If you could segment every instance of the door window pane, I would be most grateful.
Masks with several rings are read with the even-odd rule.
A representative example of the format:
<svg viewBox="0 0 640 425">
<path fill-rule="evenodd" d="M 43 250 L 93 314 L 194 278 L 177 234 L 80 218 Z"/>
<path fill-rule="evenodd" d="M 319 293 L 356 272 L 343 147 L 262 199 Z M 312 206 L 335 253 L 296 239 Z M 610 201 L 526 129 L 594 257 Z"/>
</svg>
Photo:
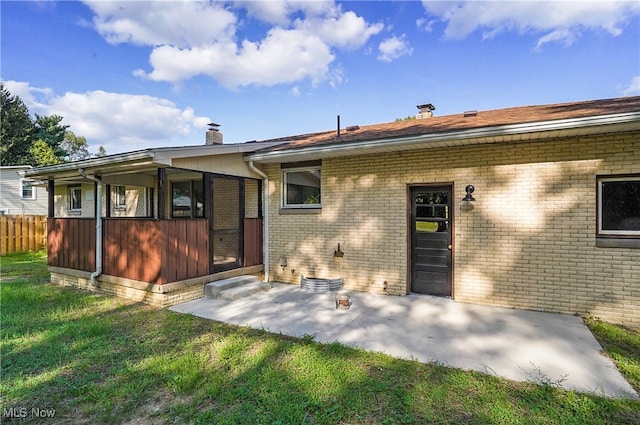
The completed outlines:
<svg viewBox="0 0 640 425">
<path fill-rule="evenodd" d="M 449 225 L 449 209 L 448 204 L 449 200 L 449 196 L 447 192 L 435 191 L 421 192 L 415 194 L 415 219 L 417 232 L 444 232 L 448 231 Z"/>
</svg>

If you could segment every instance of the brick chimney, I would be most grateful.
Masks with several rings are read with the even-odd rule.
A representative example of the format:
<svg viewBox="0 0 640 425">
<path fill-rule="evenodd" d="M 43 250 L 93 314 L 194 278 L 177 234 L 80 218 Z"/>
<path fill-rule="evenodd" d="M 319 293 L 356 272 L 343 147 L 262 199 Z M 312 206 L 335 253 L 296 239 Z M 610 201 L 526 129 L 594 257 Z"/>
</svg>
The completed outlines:
<svg viewBox="0 0 640 425">
<path fill-rule="evenodd" d="M 205 145 L 219 145 L 223 144 L 223 134 L 218 130 L 219 124 L 213 123 L 209 123 L 209 128 L 206 134 L 206 140 Z"/>
<path fill-rule="evenodd" d="M 418 110 L 419 108 L 419 112 L 416 116 L 416 120 L 417 119 L 431 118 L 433 115 L 433 111 L 436 109 L 434 105 L 430 103 L 426 104 L 420 105 L 417 105 Z"/>
</svg>

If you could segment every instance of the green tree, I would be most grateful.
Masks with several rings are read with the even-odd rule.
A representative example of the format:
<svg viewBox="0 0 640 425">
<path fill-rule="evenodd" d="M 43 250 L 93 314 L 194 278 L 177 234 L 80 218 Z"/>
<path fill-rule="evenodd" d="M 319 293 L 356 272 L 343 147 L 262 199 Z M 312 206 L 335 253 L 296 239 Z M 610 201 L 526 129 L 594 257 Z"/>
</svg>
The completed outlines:
<svg viewBox="0 0 640 425">
<path fill-rule="evenodd" d="M 103 157 L 107 155 L 107 153 L 104 147 L 103 146 L 99 146 L 97 154 L 94 156 L 99 157 Z"/>
<path fill-rule="evenodd" d="M 40 116 L 36 114 L 36 119 L 34 124 L 35 130 L 35 137 L 34 142 L 41 140 L 45 142 L 49 147 L 52 153 L 62 162 L 68 154 L 62 147 L 62 144 L 65 138 L 65 135 L 69 126 L 61 124 L 63 117 L 57 115 L 45 116 Z"/>
<path fill-rule="evenodd" d="M 64 139 L 61 144 L 61 148 L 66 152 L 66 161 L 77 161 L 87 159 L 91 156 L 88 150 L 88 144 L 85 137 L 77 136 L 72 132 L 67 130 L 64 135 Z"/>
<path fill-rule="evenodd" d="M 0 143 L 0 165 L 21 165 L 30 164 L 30 149 L 33 143 L 34 127 L 28 109 L 22 100 L 17 96 L 12 96 L 9 91 L 4 88 L 4 84 L 0 82 L 1 97 L 0 122 L 1 120 Z"/>
<path fill-rule="evenodd" d="M 33 143 L 30 150 L 31 164 L 37 167 L 52 165 L 58 164 L 62 162 L 61 158 L 57 155 L 53 148 L 45 141 L 41 139 L 39 139 Z"/>
</svg>

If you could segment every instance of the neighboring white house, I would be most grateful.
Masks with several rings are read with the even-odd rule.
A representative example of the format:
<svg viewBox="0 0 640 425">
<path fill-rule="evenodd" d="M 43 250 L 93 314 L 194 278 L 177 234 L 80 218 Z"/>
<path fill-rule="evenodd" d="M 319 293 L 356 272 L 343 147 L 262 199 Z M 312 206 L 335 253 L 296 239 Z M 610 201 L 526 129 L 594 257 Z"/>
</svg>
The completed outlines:
<svg viewBox="0 0 640 425">
<path fill-rule="evenodd" d="M 30 166 L 2 166 L 0 169 L 0 213 L 10 215 L 47 215 L 47 207 L 48 205 L 46 188 L 42 186 L 35 186 L 34 181 L 24 177 L 24 171 L 33 168 Z"/>
</svg>

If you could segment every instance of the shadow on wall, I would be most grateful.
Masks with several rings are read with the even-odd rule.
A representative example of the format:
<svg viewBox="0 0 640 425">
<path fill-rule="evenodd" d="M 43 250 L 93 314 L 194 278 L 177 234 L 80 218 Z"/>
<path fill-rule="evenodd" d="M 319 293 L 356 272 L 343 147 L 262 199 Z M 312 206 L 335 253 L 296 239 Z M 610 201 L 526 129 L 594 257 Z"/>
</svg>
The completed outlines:
<svg viewBox="0 0 640 425">
<path fill-rule="evenodd" d="M 627 301 L 623 298 L 622 289 L 630 281 L 634 259 L 638 262 L 638 252 L 628 256 L 595 247 L 596 229 L 596 195 L 595 174 L 607 172 L 606 157 L 615 153 L 595 148 L 597 140 L 593 139 L 589 147 L 585 141 L 575 141 L 563 144 L 562 154 L 552 155 L 533 151 L 516 165 L 503 165 L 492 167 L 492 172 L 482 178 L 479 184 L 484 194 L 473 212 L 459 215 L 458 224 L 474 232 L 456 232 L 457 292 L 462 300 L 528 309 L 596 315 L 620 322 L 623 316 L 622 311 L 630 308 L 631 293 L 626 292 Z M 558 157 L 567 156 L 567 152 L 573 152 L 581 159 L 554 162 Z M 612 262 L 613 254 L 619 259 Z"/>
<path fill-rule="evenodd" d="M 277 244 L 272 245 L 272 259 L 285 254 L 289 259 L 285 271 L 272 261 L 273 279 L 299 284 L 300 274 L 311 277 L 344 277 L 346 288 L 383 293 L 384 282 L 388 281 L 390 293 L 406 294 L 407 268 L 407 184 L 455 182 L 454 204 L 455 224 L 455 297 L 460 300 L 528 309 L 575 313 L 604 313 L 611 308 L 625 309 L 624 300 L 613 288 L 623 286 L 633 262 L 639 260 L 635 251 L 612 264 L 610 252 L 595 248 L 596 214 L 595 174 L 609 171 L 608 159 L 616 157 L 616 145 L 603 144 L 598 137 L 571 140 L 471 147 L 328 160 L 323 163 L 323 209 L 320 215 L 274 215 L 271 227 L 286 229 L 283 235 L 276 235 Z M 467 183 L 475 184 L 475 208 L 469 212 L 460 210 L 461 191 Z M 278 211 L 280 179 L 272 178 L 271 183 L 272 211 Z M 339 242 L 344 252 L 343 259 L 334 259 L 332 255 Z M 629 142 L 621 141 L 617 146 L 628 150 Z M 273 167 L 270 174 L 279 177 L 279 169 Z"/>
</svg>

